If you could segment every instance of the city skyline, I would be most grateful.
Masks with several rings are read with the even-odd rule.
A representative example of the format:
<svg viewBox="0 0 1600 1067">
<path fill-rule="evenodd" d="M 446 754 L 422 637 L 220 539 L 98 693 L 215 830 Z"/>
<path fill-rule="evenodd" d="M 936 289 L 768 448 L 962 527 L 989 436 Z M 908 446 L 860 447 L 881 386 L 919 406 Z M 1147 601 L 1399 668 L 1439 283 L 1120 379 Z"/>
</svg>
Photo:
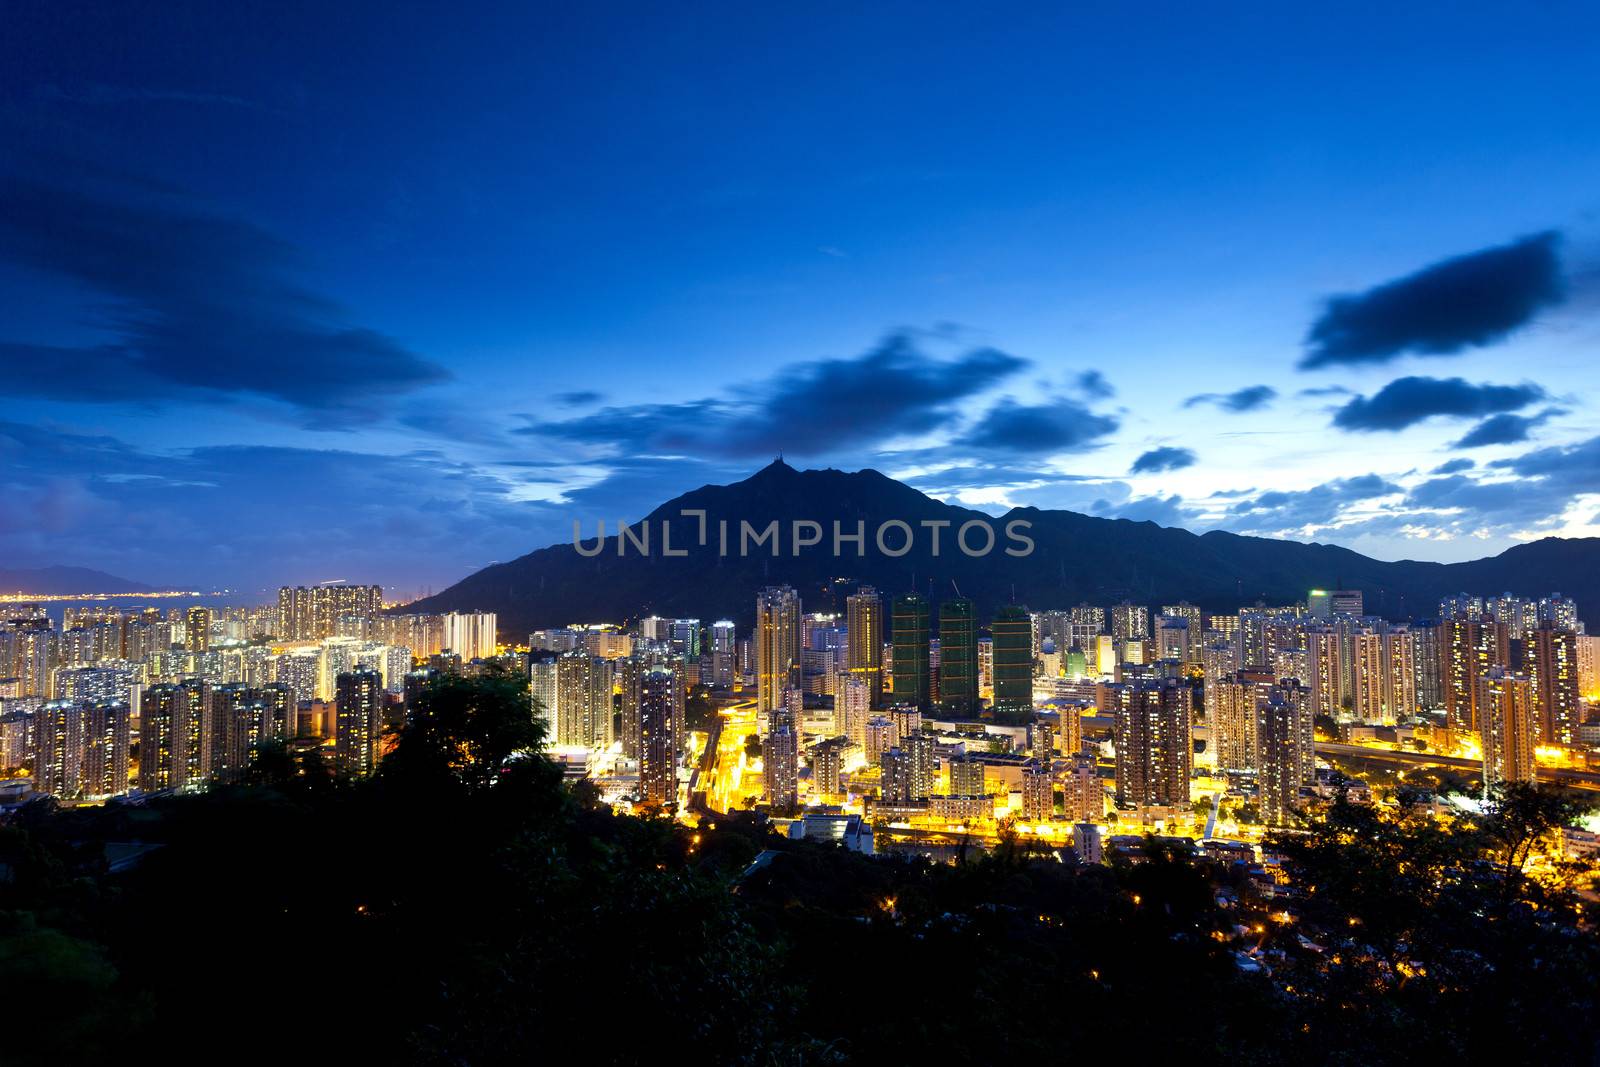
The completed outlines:
<svg viewBox="0 0 1600 1067">
<path fill-rule="evenodd" d="M 739 479 L 780 452 L 802 466 L 873 467 L 943 499 L 999 514 L 1011 503 L 1341 544 L 1381 559 L 1477 559 L 1532 536 L 1600 534 L 1600 438 L 1593 437 L 1594 169 L 1596 72 L 1579 60 L 1595 14 L 1559 4 L 1528 13 L 1384 12 L 1380 41 L 1354 13 L 1166 11 L 1154 29 L 1116 12 L 1016 12 L 1002 22 L 888 6 L 848 18 L 740 9 L 698 34 L 644 11 L 615 21 L 496 9 L 469 33 L 425 15 L 352 8 L 338 21 L 289 11 L 271 33 L 253 34 L 245 14 L 210 10 L 181 29 L 113 10 L 66 19 L 24 7 L 0 55 L 0 131 L 14 147 L 0 180 L 0 281 L 14 297 L 0 341 L 0 454 L 7 466 L 0 544 L 7 566 L 83 565 L 158 585 L 253 587 L 354 575 L 404 588 L 441 587 L 482 567 L 568 538 L 572 518 L 636 516 L 680 491 Z"/>
</svg>

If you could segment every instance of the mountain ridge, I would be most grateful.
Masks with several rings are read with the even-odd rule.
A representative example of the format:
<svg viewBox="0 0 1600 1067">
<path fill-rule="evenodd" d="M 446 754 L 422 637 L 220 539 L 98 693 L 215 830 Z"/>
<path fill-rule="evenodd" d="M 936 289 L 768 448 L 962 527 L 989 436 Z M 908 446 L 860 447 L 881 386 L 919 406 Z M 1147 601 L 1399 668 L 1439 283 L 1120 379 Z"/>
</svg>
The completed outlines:
<svg viewBox="0 0 1600 1067">
<path fill-rule="evenodd" d="M 1202 534 L 1149 522 L 1019 506 L 998 517 L 936 499 L 876 471 L 797 470 L 779 459 L 740 482 L 704 485 L 654 507 L 641 522 L 651 524 L 651 555 L 639 554 L 631 541 L 619 557 L 614 529 L 594 556 L 581 554 L 571 543 L 551 545 L 479 571 L 399 611 L 494 610 L 507 634 L 576 622 L 617 622 L 647 614 L 751 621 L 755 591 L 766 584 L 786 583 L 798 588 L 808 610 L 842 610 L 843 594 L 864 583 L 890 594 L 914 590 L 942 599 L 955 587 L 976 601 L 983 617 L 1011 599 L 1037 609 L 1069 607 L 1083 600 L 1103 606 L 1125 599 L 1153 605 L 1186 600 L 1220 612 L 1257 601 L 1288 603 L 1319 587 L 1360 588 L 1370 614 L 1422 617 L 1434 614 L 1440 597 L 1456 592 L 1537 596 L 1559 591 L 1575 598 L 1588 619 L 1600 605 L 1600 538 L 1549 538 L 1512 547 L 1495 556 L 1458 563 L 1376 560 L 1339 545 L 1278 540 L 1215 530 Z M 759 529 L 778 521 L 782 554 L 774 557 L 763 543 L 754 555 L 720 554 L 719 525 L 729 522 L 731 552 L 736 553 L 740 519 Z M 962 522 L 987 522 L 997 541 L 988 555 L 965 556 L 952 543 Z M 877 526 L 897 520 L 911 529 L 914 545 L 905 555 L 884 554 L 873 541 Z M 837 558 L 829 550 L 834 521 L 847 532 L 865 524 L 865 552 Z M 819 523 L 824 542 L 793 556 L 790 541 L 792 522 Z M 1005 555 L 1007 523 L 1026 520 L 1034 551 L 1021 557 Z M 934 554 L 923 523 L 943 524 L 941 552 Z M 660 522 L 672 525 L 673 558 L 661 555 Z M 680 515 L 685 509 L 705 511 L 707 545 L 698 544 L 699 518 Z M 583 530 L 586 553 L 596 548 L 594 526 Z M 896 531 L 887 547 L 896 548 L 904 535 Z"/>
<path fill-rule="evenodd" d="M 16 568 L 0 569 L 0 592 L 39 595 L 68 595 L 76 593 L 138 593 L 155 591 L 157 587 L 133 581 L 90 568 L 71 566 L 53 565 L 39 568 Z"/>
</svg>

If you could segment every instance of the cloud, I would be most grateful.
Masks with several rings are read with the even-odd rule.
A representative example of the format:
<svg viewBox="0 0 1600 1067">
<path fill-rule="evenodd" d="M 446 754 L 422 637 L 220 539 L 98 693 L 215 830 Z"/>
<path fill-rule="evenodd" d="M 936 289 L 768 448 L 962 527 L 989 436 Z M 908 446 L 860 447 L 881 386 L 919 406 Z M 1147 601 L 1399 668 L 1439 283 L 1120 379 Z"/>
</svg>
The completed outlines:
<svg viewBox="0 0 1600 1067">
<path fill-rule="evenodd" d="M 1308 332 L 1301 368 L 1309 369 L 1336 364 L 1386 362 L 1408 352 L 1429 356 L 1442 356 L 1496 343 L 1530 322 L 1540 310 L 1562 303 L 1566 296 L 1558 255 L 1559 233 L 1547 231 L 1507 244 L 1444 260 L 1407 276 L 1360 293 L 1332 297 Z"/>
<path fill-rule="evenodd" d="M 630 453 L 681 454 L 722 458 L 745 458 L 784 453 L 808 457 L 855 450 L 903 436 L 928 433 L 956 420 L 955 404 L 984 391 L 1027 366 L 1027 361 L 991 348 L 974 349 L 950 360 L 934 360 L 920 351 L 907 333 L 896 333 L 860 357 L 821 360 L 794 365 L 765 380 L 733 390 L 732 395 L 677 403 L 614 406 L 570 419 L 537 422 L 515 432 L 592 445 Z"/>
<path fill-rule="evenodd" d="M 1241 388 L 1228 394 L 1206 393 L 1192 396 L 1184 401 L 1183 407 L 1188 408 L 1207 403 L 1215 404 L 1219 409 L 1236 413 L 1248 412 L 1265 406 L 1278 396 L 1276 390 L 1265 384 Z"/>
<path fill-rule="evenodd" d="M 588 406 L 599 403 L 604 399 L 604 395 L 596 391 L 590 390 L 578 390 L 558 393 L 551 398 L 559 405 L 565 407 L 579 407 Z"/>
<path fill-rule="evenodd" d="M 1163 446 L 1143 453 L 1131 464 L 1130 473 L 1156 473 L 1177 470 L 1194 465 L 1197 461 L 1197 455 L 1191 450 L 1186 448 Z"/>
<path fill-rule="evenodd" d="M 1166 497 L 1158 496 L 1141 497 L 1119 504 L 1103 499 L 1095 501 L 1092 509 L 1094 513 L 1105 517 L 1127 519 L 1131 521 L 1149 521 L 1166 527 L 1188 527 L 1194 524 L 1195 515 L 1183 507 L 1183 496 L 1174 494 Z"/>
<path fill-rule="evenodd" d="M 1094 412 L 1075 402 L 1063 398 L 1037 405 L 1025 405 L 1008 398 L 996 404 L 957 443 L 960 448 L 991 450 L 1006 453 L 1028 453 L 1042 455 L 1085 450 L 1099 446 L 1100 440 L 1119 429 L 1119 422 L 1115 417 Z"/>
<path fill-rule="evenodd" d="M 1474 385 L 1461 378 L 1441 379 L 1411 376 L 1392 381 L 1371 398 L 1356 396 L 1337 410 L 1333 422 L 1339 428 L 1352 431 L 1398 431 L 1435 416 L 1462 418 L 1482 417 L 1522 408 L 1543 398 L 1546 391 L 1532 383 L 1509 386 L 1482 384 Z"/>
<path fill-rule="evenodd" d="M 295 249 L 248 222 L 196 212 L 136 184 L 108 182 L 106 172 L 86 167 L 59 172 L 49 182 L 15 174 L 0 175 L 0 261 L 60 279 L 96 296 L 94 325 L 105 339 L 97 343 L 51 345 L 0 341 L 1 394 L 83 402 L 159 404 L 171 400 L 264 399 L 290 405 L 314 425 L 377 417 L 386 398 L 447 378 L 445 370 L 376 330 L 347 323 L 337 303 L 294 282 Z"/>
<path fill-rule="evenodd" d="M 1469 458 L 1456 458 L 1448 461 L 1433 469 L 1432 473 L 1436 475 L 1452 474 L 1471 469 L 1475 466 L 1475 461 Z"/>
<path fill-rule="evenodd" d="M 1095 400 L 1109 399 L 1115 395 L 1115 390 L 1100 371 L 1091 369 L 1083 372 L 1076 376 L 1073 384 L 1078 391 Z"/>
<path fill-rule="evenodd" d="M 1528 440 L 1531 430 L 1553 417 L 1563 413 L 1558 409 L 1550 408 L 1534 416 L 1522 416 L 1511 414 L 1499 414 L 1487 418 L 1454 443 L 1454 447 L 1467 448 L 1516 443 Z"/>
<path fill-rule="evenodd" d="M 428 451 L 393 454 L 313 448 L 240 446 L 153 451 L 137 448 L 117 439 L 58 426 L 0 422 L 0 530 L 6 558 L 27 565 L 77 563 L 152 582 L 178 581 L 249 589 L 342 577 L 388 583 L 450 581 L 485 564 L 570 536 L 569 507 L 516 499 L 517 482 Z"/>
<path fill-rule="evenodd" d="M 1266 491 L 1228 506 L 1227 513 L 1233 520 L 1229 527 L 1247 532 L 1274 533 L 1331 525 L 1342 518 L 1349 506 L 1404 493 L 1403 487 L 1375 473 L 1321 483 L 1311 489 L 1294 491 Z"/>
<path fill-rule="evenodd" d="M 1524 478 L 1538 479 L 1565 494 L 1600 493 L 1600 435 L 1583 442 L 1540 449 L 1516 457 L 1496 461 L 1489 466 L 1505 469 Z"/>
</svg>

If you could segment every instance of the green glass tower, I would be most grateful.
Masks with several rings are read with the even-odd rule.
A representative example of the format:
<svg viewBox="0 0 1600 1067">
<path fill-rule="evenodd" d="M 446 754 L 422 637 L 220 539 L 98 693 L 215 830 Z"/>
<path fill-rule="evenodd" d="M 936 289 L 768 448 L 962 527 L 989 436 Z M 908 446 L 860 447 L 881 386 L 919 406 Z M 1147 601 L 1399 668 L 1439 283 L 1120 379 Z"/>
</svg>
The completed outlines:
<svg viewBox="0 0 1600 1067">
<path fill-rule="evenodd" d="M 1031 618 L 1025 607 L 1009 605 L 998 609 L 990 625 L 993 642 L 994 710 L 999 715 L 1024 716 L 1032 712 L 1032 683 L 1033 667 Z"/>
<path fill-rule="evenodd" d="M 959 597 L 943 601 L 940 606 L 939 626 L 940 640 L 940 710 L 948 714 L 963 716 L 974 714 L 978 708 L 978 632 L 976 611 L 972 600 Z"/>
<path fill-rule="evenodd" d="M 891 615 L 892 633 L 893 698 L 895 704 L 913 704 L 921 710 L 927 710 L 930 698 L 930 621 L 928 600 L 920 594 L 900 594 L 893 598 Z"/>
</svg>

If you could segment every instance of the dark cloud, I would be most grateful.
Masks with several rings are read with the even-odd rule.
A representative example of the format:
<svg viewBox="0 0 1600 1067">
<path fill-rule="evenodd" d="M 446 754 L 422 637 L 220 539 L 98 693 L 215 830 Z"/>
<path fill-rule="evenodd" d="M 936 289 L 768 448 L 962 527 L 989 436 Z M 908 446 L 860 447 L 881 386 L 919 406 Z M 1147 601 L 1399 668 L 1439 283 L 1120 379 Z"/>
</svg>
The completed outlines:
<svg viewBox="0 0 1600 1067">
<path fill-rule="evenodd" d="M 819 360 L 789 367 L 774 377 L 736 391 L 733 396 L 680 403 L 615 406 L 574 418 L 536 423 L 516 432 L 600 446 L 611 446 L 630 453 L 682 454 L 728 458 L 755 457 L 780 453 L 808 456 L 855 450 L 900 436 L 930 432 L 955 420 L 954 404 L 984 391 L 1027 366 L 1027 361 L 990 348 L 977 349 L 950 360 L 935 360 L 920 352 L 909 335 L 896 333 L 860 358 Z"/>
<path fill-rule="evenodd" d="M 1432 473 L 1436 475 L 1452 474 L 1471 469 L 1475 467 L 1475 461 L 1468 458 L 1456 458 L 1448 461 L 1433 469 Z"/>
<path fill-rule="evenodd" d="M 1467 448 L 1516 443 L 1528 440 L 1533 429 L 1561 412 L 1557 409 L 1548 409 L 1533 417 L 1510 414 L 1499 414 L 1490 417 L 1481 422 L 1455 443 L 1455 447 Z"/>
<path fill-rule="evenodd" d="M 1413 274 L 1359 293 L 1332 297 L 1309 331 L 1301 367 L 1308 369 L 1335 364 L 1385 362 L 1407 352 L 1438 357 L 1495 343 L 1531 321 L 1540 310 L 1560 303 L 1566 296 L 1558 255 L 1560 234 L 1550 231 L 1433 264 Z"/>
<path fill-rule="evenodd" d="M 1116 391 L 1099 370 L 1088 370 L 1076 376 L 1073 384 L 1078 391 L 1094 400 L 1101 400 L 1108 399 L 1114 396 Z"/>
<path fill-rule="evenodd" d="M 1524 478 L 1537 479 L 1567 496 L 1583 493 L 1600 493 L 1600 435 L 1576 444 L 1543 448 L 1512 458 L 1496 461 L 1489 466 L 1505 469 Z"/>
<path fill-rule="evenodd" d="M 1351 504 L 1403 493 L 1401 486 L 1374 474 L 1324 482 L 1308 490 L 1288 491 L 1268 491 L 1230 505 L 1228 512 L 1235 520 L 1229 527 L 1249 532 L 1272 533 L 1312 526 L 1324 526 L 1336 521 Z"/>
<path fill-rule="evenodd" d="M 604 395 L 591 389 L 556 393 L 552 399 L 558 404 L 564 407 L 576 407 L 587 406 L 599 403 L 604 399 Z"/>
<path fill-rule="evenodd" d="M 188 210 L 169 195 L 107 179 L 105 172 L 86 167 L 45 181 L 17 174 L 0 175 L 0 261 L 59 278 L 95 296 L 93 326 L 106 337 L 100 343 L 55 346 L 0 342 L 0 393 L 70 401 L 158 403 L 176 399 L 265 398 L 307 412 L 310 425 L 375 415 L 384 399 L 445 378 L 447 372 L 377 331 L 345 323 L 340 306 L 292 280 L 297 258 L 293 248 L 250 223 Z"/>
<path fill-rule="evenodd" d="M 1412 376 L 1392 381 L 1371 398 L 1356 396 L 1336 411 L 1333 422 L 1338 428 L 1354 431 L 1398 431 L 1432 417 L 1476 418 L 1519 409 L 1544 398 L 1544 389 L 1532 383 L 1510 386 L 1470 383 L 1460 378 L 1441 379 Z"/>
<path fill-rule="evenodd" d="M 1143 453 L 1131 464 L 1130 473 L 1156 473 L 1177 470 L 1194 465 L 1197 461 L 1197 455 L 1190 449 L 1178 447 L 1163 446 Z"/>
<path fill-rule="evenodd" d="M 959 448 L 990 450 L 1003 453 L 1024 453 L 1042 455 L 1085 450 L 1099 446 L 1101 439 L 1117 431 L 1120 422 L 1114 417 L 1094 412 L 1072 400 L 1060 399 L 1038 405 L 1024 405 L 1008 398 L 999 402 L 986 413 L 972 429 L 957 442 Z"/>
<path fill-rule="evenodd" d="M 139 580 L 254 589 L 289 582 L 347 579 L 387 582 L 449 582 L 487 563 L 570 537 L 570 509 L 564 505 L 515 499 L 517 482 L 427 451 L 399 454 L 284 447 L 216 447 L 157 452 L 138 449 L 112 437 L 79 433 L 64 427 L 0 422 L 0 532 L 8 559 L 33 566 L 64 562 L 93 566 Z"/>
<path fill-rule="evenodd" d="M 1188 408 L 1207 403 L 1215 404 L 1219 409 L 1237 413 L 1248 412 L 1265 406 L 1278 396 L 1276 390 L 1264 384 L 1242 388 L 1227 394 L 1211 393 L 1200 394 L 1187 398 L 1182 406 Z"/>
</svg>

